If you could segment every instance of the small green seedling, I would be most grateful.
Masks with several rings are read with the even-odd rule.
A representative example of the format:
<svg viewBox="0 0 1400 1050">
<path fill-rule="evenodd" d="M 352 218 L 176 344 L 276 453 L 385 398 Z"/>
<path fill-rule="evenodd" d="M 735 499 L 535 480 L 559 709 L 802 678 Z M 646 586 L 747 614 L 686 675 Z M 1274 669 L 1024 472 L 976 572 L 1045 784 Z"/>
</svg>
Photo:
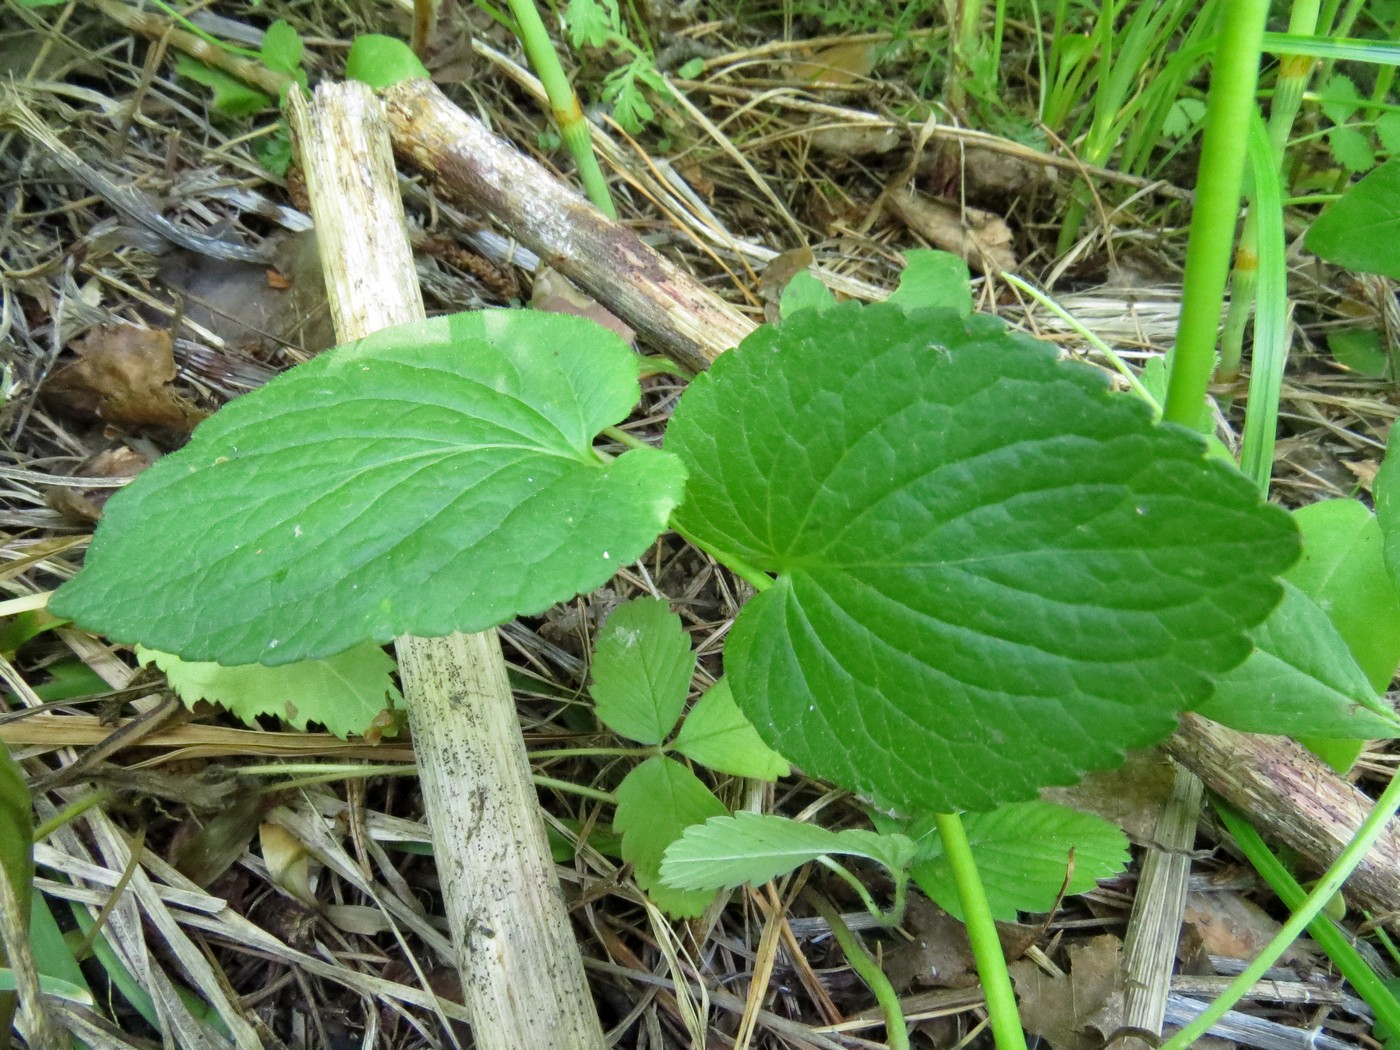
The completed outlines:
<svg viewBox="0 0 1400 1050">
<path fill-rule="evenodd" d="M 307 77 L 302 65 L 304 45 L 295 28 L 285 20 L 277 20 L 266 30 L 259 51 L 251 51 L 224 43 L 206 33 L 174 12 L 169 13 L 214 46 L 261 62 L 266 69 L 285 76 L 280 98 L 274 99 L 226 72 L 183 54 L 176 63 L 176 72 L 212 90 L 212 106 L 217 113 L 231 119 L 248 117 L 275 110 L 293 85 L 306 89 Z M 290 135 L 285 122 L 279 119 L 274 133 L 263 138 L 258 145 L 258 159 L 268 171 L 280 176 L 285 172 L 291 161 Z"/>
<path fill-rule="evenodd" d="M 712 900 L 717 887 L 679 888 L 663 884 L 659 872 L 662 855 L 683 831 L 712 817 L 729 813 L 727 808 L 687 766 L 666 753 L 671 752 L 732 776 L 774 780 L 789 773 L 788 763 L 765 745 L 739 710 L 724 678 L 705 692 L 685 718 L 677 735 L 666 743 L 685 705 L 697 660 L 679 618 L 657 599 L 638 599 L 615 609 L 597 638 L 591 689 L 598 718 L 618 735 L 652 748 L 656 752 L 628 772 L 616 790 L 615 830 L 620 833 L 622 857 L 634 865 L 636 880 L 658 905 L 677 918 L 699 915 Z"/>
</svg>

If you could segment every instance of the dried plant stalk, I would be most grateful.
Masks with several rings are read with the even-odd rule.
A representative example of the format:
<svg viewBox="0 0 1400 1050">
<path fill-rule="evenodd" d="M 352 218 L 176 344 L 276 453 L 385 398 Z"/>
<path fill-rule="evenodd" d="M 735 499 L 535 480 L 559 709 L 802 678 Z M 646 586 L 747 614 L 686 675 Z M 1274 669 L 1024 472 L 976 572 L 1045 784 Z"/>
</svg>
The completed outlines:
<svg viewBox="0 0 1400 1050">
<path fill-rule="evenodd" d="M 1263 835 L 1290 846 L 1320 868 L 1330 866 L 1373 807 L 1373 800 L 1335 774 L 1332 769 L 1305 749 L 1286 739 L 1240 733 L 1194 714 L 1183 715 L 1181 729 L 1167 742 L 1167 751 L 1246 817 Z M 1400 911 L 1400 838 L 1392 822 L 1347 883 L 1347 894 L 1373 910 L 1388 914 Z"/>
<path fill-rule="evenodd" d="M 605 1044 L 548 846 L 501 650 L 495 632 L 434 639 L 404 637 L 397 641 L 401 677 L 453 945 L 478 1048 L 490 1050 L 548 1047 L 560 1050 L 602 1050 Z M 424 318 L 381 105 L 363 84 L 322 84 L 310 106 L 295 93 L 289 109 L 311 200 L 333 319 L 341 340 Z"/>
<path fill-rule="evenodd" d="M 486 215 L 540 256 L 543 262 L 571 279 L 664 352 L 692 371 L 703 371 L 721 352 L 738 344 L 755 325 L 620 224 L 608 220 L 577 193 L 466 114 L 428 81 L 416 80 L 398 84 L 385 91 L 386 109 L 396 152 L 434 177 L 440 189 Z"/>
</svg>

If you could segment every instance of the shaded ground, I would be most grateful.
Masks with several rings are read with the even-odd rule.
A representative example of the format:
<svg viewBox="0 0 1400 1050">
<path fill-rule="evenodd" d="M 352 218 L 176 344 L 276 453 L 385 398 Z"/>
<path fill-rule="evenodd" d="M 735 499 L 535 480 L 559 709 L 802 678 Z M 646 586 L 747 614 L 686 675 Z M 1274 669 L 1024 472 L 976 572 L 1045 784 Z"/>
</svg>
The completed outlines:
<svg viewBox="0 0 1400 1050">
<path fill-rule="evenodd" d="M 101 904 L 120 881 L 128 890 L 104 918 L 111 948 L 160 1006 L 144 1006 L 179 1030 L 176 985 L 197 990 L 183 1010 L 246 1017 L 265 1046 L 445 1046 L 465 1036 L 415 780 L 404 776 L 351 777 L 266 790 L 267 776 L 234 775 L 270 761 L 407 763 L 405 739 L 344 743 L 326 735 L 245 729 L 213 709 L 185 713 L 131 653 L 41 619 L 42 595 L 75 572 L 104 498 L 118 482 L 179 443 L 202 416 L 332 342 L 297 172 L 269 174 L 287 150 L 273 109 L 235 120 L 212 111 L 210 89 L 174 72 L 177 50 L 159 17 L 142 33 L 123 28 L 110 8 L 21 8 L 9 0 L 0 59 L 13 84 L 0 90 L 0 143 L 7 213 L 1 236 L 6 401 L 0 419 L 0 524 L 6 537 L 0 654 L 8 694 L 0 734 L 26 763 L 42 820 L 101 786 L 100 808 L 58 829 L 38 848 L 41 882 L 64 929 L 72 926 L 64 900 Z M 663 121 L 633 139 L 608 122 L 621 162 L 609 172 L 625 222 L 759 320 L 794 272 L 814 264 L 837 292 L 872 299 L 891 287 L 906 249 L 956 245 L 1047 288 L 1088 328 L 1137 363 L 1167 348 L 1174 332 L 1190 158 L 1182 155 L 1160 183 L 1089 171 L 1098 200 L 1079 244 L 1058 256 L 1054 236 L 1081 172 L 1072 154 L 937 122 L 917 92 L 918 50 L 867 62 L 875 42 L 820 38 L 812 18 L 742 21 L 721 10 L 654 21 L 659 65 L 679 78 L 695 108 L 657 104 Z M 729 1046 L 742 1028 L 753 1047 L 883 1046 L 874 1000 L 796 894 L 808 878 L 862 926 L 866 917 L 847 888 L 819 872 L 740 894 L 695 923 L 669 924 L 650 911 L 606 840 L 610 811 L 564 790 L 543 791 L 603 1020 L 620 1047 Z M 1289 505 L 1368 491 L 1397 401 L 1387 384 L 1347 373 L 1325 352 L 1325 333 L 1339 315 L 1374 319 L 1393 290 L 1325 272 L 1300 254 L 1291 273 L 1301 323 L 1285 395 L 1274 492 Z M 522 727 L 532 750 L 607 742 L 580 710 L 592 634 L 618 600 L 655 592 L 669 597 L 691 631 L 706 682 L 718 674 L 720 643 L 746 591 L 708 559 L 671 536 L 606 590 L 501 630 L 517 669 Z M 1053 1048 L 1097 1045 L 1122 1022 L 1117 956 L 1137 885 L 1136 870 L 1004 933 L 1018 964 L 1028 1020 Z M 404 187 L 428 308 L 444 312 L 530 299 L 534 260 L 412 179 Z M 920 1047 L 980 1040 L 980 997 L 960 926 L 919 898 L 899 933 L 868 937 L 897 986 Z M 448 9 L 433 39 L 428 65 L 455 100 L 568 179 L 527 81 L 498 56 L 518 53 L 509 36 L 479 10 Z M 1276 905 L 1224 852 L 1200 856 L 1179 986 L 1194 989 L 1255 947 Z M 338 74 L 347 42 L 360 31 L 405 32 L 400 12 L 225 4 L 203 27 L 251 47 L 272 18 L 287 17 L 306 40 L 311 77 Z M 1370 1027 L 1314 956 L 1300 950 L 1283 978 L 1297 994 L 1259 1008 L 1271 1018 L 1365 1043 Z M 846 827 L 863 819 L 856 805 L 807 780 L 767 788 L 720 782 L 721 797 Z M 1149 765 L 1086 792 L 1088 806 L 1113 803 L 1135 842 L 1148 841 L 1171 778 Z M 159 1041 L 140 1008 L 110 987 L 116 963 L 89 960 L 83 968 L 113 1027 L 106 1046 Z M 1083 354 L 1083 340 L 996 277 L 978 283 L 981 306 Z M 612 788 L 622 773 L 605 759 L 541 759 L 535 771 L 561 781 Z M 644 434 L 666 419 L 681 384 L 652 378 L 633 426 Z M 1389 772 L 1389 754 L 1365 755 L 1358 776 Z M 594 86 L 608 57 L 588 53 L 581 78 Z M 124 738 L 103 748 L 120 719 Z"/>
</svg>

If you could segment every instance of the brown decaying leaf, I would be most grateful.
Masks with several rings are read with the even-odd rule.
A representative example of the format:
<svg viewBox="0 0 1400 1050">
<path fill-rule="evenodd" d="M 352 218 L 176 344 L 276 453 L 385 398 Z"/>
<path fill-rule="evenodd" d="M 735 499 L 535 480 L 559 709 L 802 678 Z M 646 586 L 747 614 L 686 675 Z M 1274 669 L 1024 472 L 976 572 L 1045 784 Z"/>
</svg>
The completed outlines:
<svg viewBox="0 0 1400 1050">
<path fill-rule="evenodd" d="M 1018 262 L 1012 246 L 1012 233 L 1004 221 L 992 213 L 969 207 L 960 209 L 956 204 L 904 190 L 893 190 L 887 198 L 894 212 L 915 232 L 939 248 L 960 256 L 972 267 L 983 273 L 1016 270 Z"/>
<path fill-rule="evenodd" d="M 911 893 L 902 926 L 911 939 L 884 953 L 883 967 L 895 988 L 902 992 L 915 988 L 959 988 L 974 986 L 978 980 L 965 925 L 921 895 Z"/>
<path fill-rule="evenodd" d="M 1185 923 L 1197 936 L 1203 950 L 1209 955 L 1250 961 L 1267 945 L 1281 925 L 1251 901 L 1234 891 L 1204 892 L 1192 891 L 1188 898 L 1183 918 Z M 1305 961 L 1308 957 L 1296 943 L 1283 956 L 1283 962 Z"/>
<path fill-rule="evenodd" d="M 53 487 L 46 492 L 45 499 L 50 507 L 69 518 L 86 523 L 94 523 L 100 518 L 104 504 L 117 489 L 113 488 L 82 488 L 70 486 Z M 73 477 L 108 478 L 134 477 L 151 464 L 148 457 L 126 446 L 104 450 L 86 460 L 74 473 Z"/>
<path fill-rule="evenodd" d="M 531 303 L 535 309 L 588 318 L 615 332 L 629 345 L 635 343 L 636 333 L 632 328 L 595 300 L 575 287 L 568 279 L 549 268 L 543 266 L 536 272 Z"/>
<path fill-rule="evenodd" d="M 1019 1001 L 1022 1021 L 1028 1030 L 1046 1040 L 1053 1050 L 1100 1050 L 1106 1037 L 1119 1030 L 1123 1021 L 1123 1002 L 1121 942 L 1117 936 L 1105 934 L 1069 948 L 1070 971 L 1064 976 L 1049 976 L 1031 961 L 1023 960 L 1010 966 Z"/>
<path fill-rule="evenodd" d="M 1088 774 L 1074 786 L 1049 788 L 1041 792 L 1041 799 L 1099 816 L 1117 825 L 1133 840 L 1140 843 L 1150 842 L 1154 836 L 1158 817 L 1171 792 L 1174 778 L 1174 766 L 1159 750 L 1131 751 L 1124 765 L 1115 769 Z"/>
<path fill-rule="evenodd" d="M 765 320 L 775 324 L 780 318 L 780 304 L 783 291 L 797 274 L 806 270 L 814 263 L 815 257 L 811 249 L 805 246 L 781 253 L 769 261 L 760 278 L 760 294 L 764 303 Z"/>
<path fill-rule="evenodd" d="M 43 387 L 44 396 L 77 416 L 130 426 L 159 426 L 189 432 L 206 414 L 173 385 L 177 372 L 168 331 L 124 325 L 95 328 L 84 338 L 71 344 L 79 359 L 57 370 Z"/>
<path fill-rule="evenodd" d="M 831 46 L 815 53 L 807 60 L 792 66 L 792 77 L 814 87 L 844 89 L 855 88 L 868 81 L 878 55 L 884 45 L 880 42 L 859 41 Z"/>
</svg>

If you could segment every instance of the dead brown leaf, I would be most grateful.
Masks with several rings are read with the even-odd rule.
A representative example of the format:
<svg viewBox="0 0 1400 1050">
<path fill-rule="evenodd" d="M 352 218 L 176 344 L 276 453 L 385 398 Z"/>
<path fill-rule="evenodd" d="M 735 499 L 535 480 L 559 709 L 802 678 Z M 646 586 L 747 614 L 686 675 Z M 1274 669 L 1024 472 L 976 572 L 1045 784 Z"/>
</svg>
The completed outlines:
<svg viewBox="0 0 1400 1050">
<path fill-rule="evenodd" d="M 958 988 L 974 986 L 978 980 L 965 925 L 921 895 L 910 894 L 902 927 L 912 938 L 885 952 L 883 968 L 896 989 L 902 992 L 915 988 Z"/>
<path fill-rule="evenodd" d="M 1159 815 L 1171 792 L 1174 780 L 1174 766 L 1159 750 L 1131 751 L 1124 765 L 1115 769 L 1091 773 L 1075 786 L 1048 788 L 1041 792 L 1042 799 L 1094 814 L 1118 825 L 1133 840 L 1140 843 L 1150 842 L 1154 836 Z"/>
<path fill-rule="evenodd" d="M 809 247 L 801 247 L 778 254 L 768 263 L 760 278 L 760 294 L 764 303 L 765 320 L 775 324 L 780 318 L 780 304 L 783 291 L 797 274 L 806 270 L 815 262 L 815 256 Z"/>
<path fill-rule="evenodd" d="M 1218 892 L 1190 892 L 1183 917 L 1185 923 L 1198 937 L 1202 948 L 1207 954 L 1242 960 L 1252 960 L 1276 934 L 1281 925 L 1251 901 L 1236 892 L 1223 890 Z M 1282 957 L 1286 963 L 1306 958 L 1295 943 Z"/>
<path fill-rule="evenodd" d="M 635 341 L 636 333 L 632 328 L 596 300 L 579 290 L 566 278 L 549 268 L 541 266 L 535 276 L 531 305 L 537 310 L 559 313 L 588 318 L 612 330 L 630 345 Z"/>
<path fill-rule="evenodd" d="M 1019 1000 L 1022 1020 L 1028 1030 L 1046 1040 L 1054 1050 L 1098 1050 L 1123 1023 L 1124 998 L 1120 939 L 1112 935 L 1103 935 L 1068 949 L 1070 968 L 1065 976 L 1050 976 L 1029 960 L 1019 961 L 1010 967 Z"/>
<path fill-rule="evenodd" d="M 882 45 L 878 42 L 860 41 L 836 45 L 822 50 L 792 68 L 793 78 L 815 87 L 842 89 L 855 88 L 868 81 Z"/>
<path fill-rule="evenodd" d="M 86 523 L 95 523 L 100 517 L 106 501 L 118 489 L 105 487 L 91 488 L 65 486 L 48 489 L 45 500 L 50 507 L 69 518 Z M 103 450 L 83 463 L 74 474 L 75 477 L 94 478 L 111 478 L 134 477 L 151 464 L 148 457 L 125 446 Z"/>
<path fill-rule="evenodd" d="M 77 416 L 128 426 L 157 426 L 187 432 L 207 415 L 173 385 L 177 372 L 169 332 L 123 324 L 97 328 L 70 346 L 79 359 L 55 372 L 44 386 L 44 396 Z"/>
<path fill-rule="evenodd" d="M 972 267 L 983 273 L 1016 270 L 1019 263 L 1012 247 L 1012 232 L 1003 220 L 993 213 L 969 207 L 963 208 L 943 200 L 903 190 L 896 190 L 888 193 L 888 201 L 893 209 L 909 228 L 943 250 L 959 255 Z"/>
</svg>

